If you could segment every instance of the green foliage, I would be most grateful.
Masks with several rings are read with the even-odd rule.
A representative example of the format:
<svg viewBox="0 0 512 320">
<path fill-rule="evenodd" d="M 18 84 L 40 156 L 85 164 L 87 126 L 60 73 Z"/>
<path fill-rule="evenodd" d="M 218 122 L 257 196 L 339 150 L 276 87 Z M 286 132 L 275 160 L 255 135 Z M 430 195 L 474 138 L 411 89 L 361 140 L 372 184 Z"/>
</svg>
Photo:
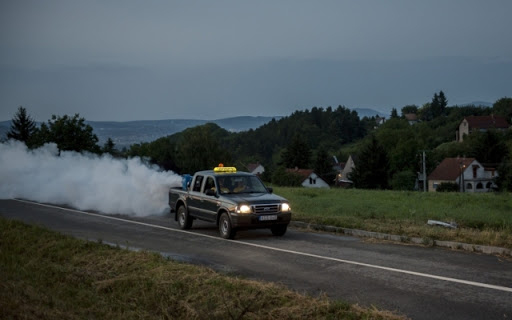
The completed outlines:
<svg viewBox="0 0 512 320">
<path fill-rule="evenodd" d="M 418 112 L 418 106 L 414 105 L 405 105 L 401 110 L 402 117 L 403 116 L 405 116 L 405 114 L 417 114 Z"/>
<path fill-rule="evenodd" d="M 7 139 L 13 139 L 18 140 L 23 142 L 29 146 L 30 144 L 30 140 L 36 131 L 36 124 L 34 120 L 28 115 L 26 110 L 24 107 L 20 106 L 17 111 L 11 123 L 11 127 L 7 134 Z"/>
<path fill-rule="evenodd" d="M 184 131 L 182 136 L 176 146 L 177 152 L 176 159 L 177 165 L 180 169 L 182 173 L 193 173 L 200 170 L 211 169 L 221 163 L 227 164 L 231 163 L 231 156 L 229 152 L 221 146 L 222 137 L 228 135 L 228 132 L 215 124 L 210 123 L 203 125 L 188 129 Z"/>
<path fill-rule="evenodd" d="M 355 187 L 365 189 L 386 189 L 388 186 L 388 174 L 389 162 L 387 154 L 385 150 L 373 135 L 370 141 L 358 156 L 358 160 L 354 170 L 349 178 L 353 181 Z"/>
<path fill-rule="evenodd" d="M 497 115 L 504 116 L 510 125 L 512 122 L 512 98 L 507 97 L 503 97 L 495 102 L 493 105 L 493 112 Z"/>
<path fill-rule="evenodd" d="M 503 160 L 499 166 L 497 170 L 498 170 L 498 176 L 495 181 L 499 191 L 504 192 L 512 192 L 512 157 L 509 153 Z"/>
<path fill-rule="evenodd" d="M 53 142 L 57 144 L 60 151 L 73 151 L 80 152 L 84 151 L 96 153 L 100 153 L 100 147 L 97 145 L 98 139 L 90 125 L 85 124 L 85 118 L 80 118 L 79 114 L 76 114 L 72 117 L 67 115 L 63 116 L 59 116 L 53 115 L 51 121 L 50 119 L 46 125 L 44 122 L 36 133 L 36 140 L 35 145 L 39 146 L 45 143 Z"/>
<path fill-rule="evenodd" d="M 391 114 L 390 118 L 393 119 L 395 119 L 399 118 L 398 113 L 396 108 L 392 108 Z"/>
<path fill-rule="evenodd" d="M 451 193 L 382 190 L 342 189 L 337 188 L 325 189 L 299 188 L 289 188 L 275 187 L 273 191 L 289 200 L 294 214 L 293 219 L 307 223 L 327 225 L 415 237 L 434 237 L 440 240 L 454 241 L 512 248 L 512 198 L 510 193 Z M 460 226 L 456 233 L 452 230 L 435 228 L 425 225 L 429 219 L 444 221 L 454 221 Z"/>
<path fill-rule="evenodd" d="M 322 177 L 324 177 L 332 173 L 333 169 L 333 163 L 332 158 L 324 147 L 320 147 L 317 152 L 316 157 L 314 163 L 314 169 L 315 173 Z"/>
<path fill-rule="evenodd" d="M 405 171 L 401 171 L 394 174 L 390 182 L 391 188 L 394 190 L 414 190 L 416 179 L 416 175 L 413 171 L 407 170 Z"/>
<path fill-rule="evenodd" d="M 459 186 L 457 183 L 443 182 L 437 187 L 436 192 L 458 192 L 460 187 Z"/>
<path fill-rule="evenodd" d="M 296 135 L 293 140 L 291 144 L 287 147 L 283 154 L 283 163 L 285 167 L 290 168 L 309 168 L 311 160 L 311 149 L 305 140 L 300 135 Z"/>
<path fill-rule="evenodd" d="M 0 276 L 2 286 L 0 292 L 0 319 L 204 319 L 402 319 L 387 312 L 382 312 L 375 308 L 366 309 L 322 297 L 316 298 L 291 291 L 280 285 L 226 276 L 208 268 L 174 261 L 152 252 L 126 250 L 98 243 L 76 239 L 35 226 L 30 226 L 17 221 L 0 218 Z"/>
<path fill-rule="evenodd" d="M 287 170 L 283 167 L 278 167 L 274 172 L 272 176 L 272 183 L 279 186 L 296 187 L 300 187 L 304 179 L 303 177 L 297 174 L 291 172 L 285 171 Z"/>
</svg>

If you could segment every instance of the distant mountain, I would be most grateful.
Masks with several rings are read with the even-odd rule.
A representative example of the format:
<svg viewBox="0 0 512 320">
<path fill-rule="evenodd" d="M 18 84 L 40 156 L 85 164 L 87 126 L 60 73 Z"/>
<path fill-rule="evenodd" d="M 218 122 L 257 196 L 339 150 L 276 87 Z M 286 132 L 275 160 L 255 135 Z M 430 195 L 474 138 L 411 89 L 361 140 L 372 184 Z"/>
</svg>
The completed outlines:
<svg viewBox="0 0 512 320">
<path fill-rule="evenodd" d="M 273 119 L 279 120 L 282 117 L 262 117 L 243 116 L 213 120 L 171 119 L 167 120 L 147 120 L 123 122 L 101 121 L 84 121 L 93 128 L 93 132 L 98 136 L 100 147 L 110 138 L 113 140 L 117 148 L 129 147 L 133 143 L 150 142 L 162 137 L 183 131 L 188 128 L 212 122 L 229 131 L 234 132 L 246 131 L 251 129 L 255 129 L 265 124 Z M 0 140 L 6 139 L 6 135 L 11 126 L 11 121 L 0 121 Z"/>
<path fill-rule="evenodd" d="M 368 118 L 377 116 L 388 118 L 390 117 L 390 111 L 389 113 L 385 113 L 377 111 L 373 109 L 365 108 L 354 108 L 350 110 L 352 110 L 356 111 L 358 114 L 360 119 L 362 119 L 364 117 L 368 117 Z"/>
</svg>

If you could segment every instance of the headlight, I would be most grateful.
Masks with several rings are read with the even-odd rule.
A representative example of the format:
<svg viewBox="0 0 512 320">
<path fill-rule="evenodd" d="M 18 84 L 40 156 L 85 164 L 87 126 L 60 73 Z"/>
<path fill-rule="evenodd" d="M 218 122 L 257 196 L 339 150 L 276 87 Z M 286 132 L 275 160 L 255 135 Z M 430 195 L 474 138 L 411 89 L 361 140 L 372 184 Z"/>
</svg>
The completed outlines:
<svg viewBox="0 0 512 320">
<path fill-rule="evenodd" d="M 242 213 L 244 214 L 251 213 L 251 207 L 247 205 L 242 205 L 237 208 L 237 213 Z"/>
<path fill-rule="evenodd" d="M 281 206 L 281 211 L 283 212 L 287 212 L 291 211 L 291 209 L 288 203 L 282 203 Z"/>
</svg>

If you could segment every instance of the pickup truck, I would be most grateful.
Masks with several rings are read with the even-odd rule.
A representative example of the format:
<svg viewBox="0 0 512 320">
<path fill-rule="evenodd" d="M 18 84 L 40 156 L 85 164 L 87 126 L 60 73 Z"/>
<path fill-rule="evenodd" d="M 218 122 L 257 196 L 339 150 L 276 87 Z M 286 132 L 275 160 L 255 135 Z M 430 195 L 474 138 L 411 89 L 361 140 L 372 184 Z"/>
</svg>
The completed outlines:
<svg viewBox="0 0 512 320">
<path fill-rule="evenodd" d="M 174 217 L 181 229 L 190 229 L 195 219 L 207 221 L 217 224 L 221 237 L 227 239 L 233 239 L 237 231 L 250 229 L 269 228 L 274 236 L 282 236 L 286 233 L 288 225 L 291 219 L 291 209 L 287 200 L 273 193 L 272 188 L 267 188 L 256 175 L 245 172 L 238 172 L 232 167 L 217 167 L 213 170 L 200 171 L 194 174 L 190 182 L 184 181 L 182 188 L 170 188 L 169 193 L 169 204 Z"/>
</svg>

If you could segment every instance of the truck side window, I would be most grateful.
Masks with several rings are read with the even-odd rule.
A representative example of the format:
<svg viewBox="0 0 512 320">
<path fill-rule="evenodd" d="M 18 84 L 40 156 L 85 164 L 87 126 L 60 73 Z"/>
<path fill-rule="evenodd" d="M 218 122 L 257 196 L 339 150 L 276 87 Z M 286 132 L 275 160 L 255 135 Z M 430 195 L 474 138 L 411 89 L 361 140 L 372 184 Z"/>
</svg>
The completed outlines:
<svg viewBox="0 0 512 320">
<path fill-rule="evenodd" d="M 201 187 L 203 179 L 203 176 L 199 175 L 195 178 L 194 182 L 193 191 L 198 192 L 202 191 L 201 190 Z"/>
<path fill-rule="evenodd" d="M 213 178 L 211 177 L 207 177 L 207 179 L 205 183 L 205 186 L 203 191 L 205 194 L 207 190 L 214 190 L 215 192 L 215 183 Z"/>
</svg>

